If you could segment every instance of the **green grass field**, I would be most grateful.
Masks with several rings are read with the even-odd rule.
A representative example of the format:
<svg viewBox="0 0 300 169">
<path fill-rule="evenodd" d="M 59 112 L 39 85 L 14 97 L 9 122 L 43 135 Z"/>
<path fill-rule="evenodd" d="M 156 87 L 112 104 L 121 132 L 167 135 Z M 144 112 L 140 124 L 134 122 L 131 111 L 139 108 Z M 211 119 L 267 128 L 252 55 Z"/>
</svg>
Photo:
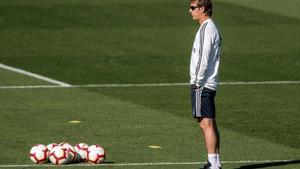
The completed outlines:
<svg viewBox="0 0 300 169">
<path fill-rule="evenodd" d="M 167 86 L 123 86 L 89 87 L 85 85 L 118 84 L 128 84 L 185 83 L 189 82 L 189 65 L 192 43 L 198 26 L 188 14 L 189 1 L 159 0 L 140 1 L 136 0 L 56 0 L 46 1 L 2 0 L 0 4 L 0 63 L 31 72 L 73 85 L 79 85 L 74 87 L 48 87 L 56 85 L 51 83 L 5 69 L 0 68 L 0 150 L 0 168 L 53 168 L 49 166 L 34 166 L 28 155 L 31 147 L 36 143 L 46 144 L 65 141 L 75 144 L 81 142 L 92 144 L 101 144 L 107 151 L 106 165 L 67 165 L 59 168 L 111 168 L 134 169 L 196 169 L 206 161 L 206 155 L 201 134 L 196 122 L 191 115 L 189 85 Z M 289 81 L 298 83 L 273 84 L 233 85 L 226 84 L 220 85 L 216 98 L 217 118 L 221 134 L 221 153 L 222 167 L 226 169 L 253 168 L 300 169 L 300 77 L 299 73 L 300 67 L 300 15 L 299 11 L 300 1 L 294 0 L 214 0 L 214 18 L 223 36 L 222 60 L 220 74 L 222 82 L 242 82 Z M 149 145 L 159 145 L 162 149 L 150 149 Z M 73 120 L 81 120 L 79 124 L 68 123 Z"/>
</svg>

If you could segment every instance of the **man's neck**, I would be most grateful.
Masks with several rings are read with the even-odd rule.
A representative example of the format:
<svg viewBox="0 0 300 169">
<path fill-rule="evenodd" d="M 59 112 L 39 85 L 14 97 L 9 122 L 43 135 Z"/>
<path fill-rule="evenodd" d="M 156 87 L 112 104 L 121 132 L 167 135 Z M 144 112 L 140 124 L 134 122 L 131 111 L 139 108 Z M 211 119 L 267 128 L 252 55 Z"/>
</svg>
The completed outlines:
<svg viewBox="0 0 300 169">
<path fill-rule="evenodd" d="M 199 22 L 200 26 L 207 20 L 211 18 L 212 17 L 210 17 L 206 15 L 204 16 L 203 17 L 199 19 Z"/>
</svg>

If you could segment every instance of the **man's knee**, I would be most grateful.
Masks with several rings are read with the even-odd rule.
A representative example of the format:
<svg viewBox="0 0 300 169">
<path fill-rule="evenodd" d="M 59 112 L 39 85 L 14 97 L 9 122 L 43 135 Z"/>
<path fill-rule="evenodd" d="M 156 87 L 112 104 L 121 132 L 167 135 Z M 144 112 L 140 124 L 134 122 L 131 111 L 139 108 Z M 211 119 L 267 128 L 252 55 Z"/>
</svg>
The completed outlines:
<svg viewBox="0 0 300 169">
<path fill-rule="evenodd" d="M 202 119 L 198 119 L 199 125 L 199 127 L 203 130 L 210 128 L 213 128 L 214 126 L 213 119 L 207 118 L 200 118 Z"/>
</svg>

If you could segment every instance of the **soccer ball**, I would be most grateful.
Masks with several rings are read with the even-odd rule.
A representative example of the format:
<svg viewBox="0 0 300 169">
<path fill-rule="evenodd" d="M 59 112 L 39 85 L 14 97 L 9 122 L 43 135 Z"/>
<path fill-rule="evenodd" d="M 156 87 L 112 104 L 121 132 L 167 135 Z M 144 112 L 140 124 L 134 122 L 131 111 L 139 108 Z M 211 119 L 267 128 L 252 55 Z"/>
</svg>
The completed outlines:
<svg viewBox="0 0 300 169">
<path fill-rule="evenodd" d="M 68 149 L 64 147 L 57 145 L 59 146 L 54 147 L 50 152 L 49 154 L 49 158 L 51 162 L 52 163 L 57 165 L 62 164 L 66 164 L 70 162 L 72 158 L 72 156 Z"/>
<path fill-rule="evenodd" d="M 101 146 L 97 145 L 91 145 L 88 149 L 87 157 L 87 161 L 92 164 L 98 164 L 103 163 L 106 157 L 106 155 L 105 151 Z"/>
<path fill-rule="evenodd" d="M 71 162 L 75 162 L 77 158 L 77 153 L 72 145 L 66 142 L 63 142 L 59 144 L 61 146 L 67 149 L 69 152 L 71 156 Z"/>
<path fill-rule="evenodd" d="M 57 144 L 55 143 L 51 143 L 47 145 L 47 147 L 49 151 L 49 153 L 52 149 L 53 148 L 57 146 Z"/>
<path fill-rule="evenodd" d="M 42 144 L 37 144 L 33 146 L 30 151 L 30 158 L 33 162 L 38 164 L 47 162 L 48 160 L 48 156 L 49 152 L 46 146 Z"/>
<path fill-rule="evenodd" d="M 90 147 L 85 143 L 80 143 L 78 144 L 77 144 L 74 146 L 75 150 L 77 153 L 77 161 L 81 162 L 86 160 L 87 155 L 88 151 L 88 147 Z"/>
</svg>

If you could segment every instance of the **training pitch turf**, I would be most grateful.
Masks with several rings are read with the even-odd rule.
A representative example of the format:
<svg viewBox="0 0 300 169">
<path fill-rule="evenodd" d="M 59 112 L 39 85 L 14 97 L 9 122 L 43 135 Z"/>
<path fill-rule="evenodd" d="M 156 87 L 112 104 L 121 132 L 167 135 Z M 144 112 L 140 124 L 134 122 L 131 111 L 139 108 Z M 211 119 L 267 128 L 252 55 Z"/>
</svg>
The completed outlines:
<svg viewBox="0 0 300 169">
<path fill-rule="evenodd" d="M 111 168 L 134 169 L 186 169 L 197 168 L 207 160 L 201 134 L 196 122 L 191 116 L 189 88 L 189 60 L 193 39 L 198 27 L 192 20 L 188 13 L 189 1 L 159 0 L 142 1 L 138 0 L 72 0 L 32 1 L 16 0 L 2 0 L 0 4 L 0 63 L 15 68 L 10 70 L 0 64 L 0 164 L 0 168 L 47 168 L 49 164 L 38 166 L 33 165 L 28 156 L 31 147 L 36 143 L 46 144 L 66 141 L 72 144 L 83 142 L 90 144 L 101 144 L 107 151 L 106 164 L 94 166 L 83 163 L 63 166 L 62 168 Z M 300 19 L 299 14 L 300 2 L 295 0 L 214 0 L 214 18 L 223 36 L 222 55 L 220 77 L 222 82 L 234 82 L 221 84 L 216 96 L 217 118 L 221 134 L 221 157 L 223 168 L 228 169 L 258 168 L 293 169 L 300 169 L 300 103 L 300 47 Z M 49 80 L 36 79 L 44 76 L 63 83 L 59 84 Z M 38 75 L 34 77 L 27 72 L 32 72 Z M 15 70 L 27 70 L 23 74 Z M 75 120 L 81 123 L 69 123 Z M 136 86 L 132 84 L 145 84 Z"/>
</svg>

